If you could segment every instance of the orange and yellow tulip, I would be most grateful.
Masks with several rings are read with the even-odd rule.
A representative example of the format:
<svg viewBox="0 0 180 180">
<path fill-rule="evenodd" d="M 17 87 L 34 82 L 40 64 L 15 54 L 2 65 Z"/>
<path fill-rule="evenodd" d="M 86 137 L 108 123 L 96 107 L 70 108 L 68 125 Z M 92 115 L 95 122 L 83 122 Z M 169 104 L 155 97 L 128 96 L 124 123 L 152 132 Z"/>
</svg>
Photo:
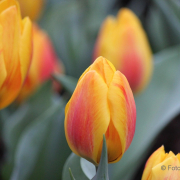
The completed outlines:
<svg viewBox="0 0 180 180">
<path fill-rule="evenodd" d="M 180 154 L 175 155 L 173 152 L 165 153 L 164 148 L 164 146 L 162 146 L 154 152 L 150 157 L 146 163 L 142 178 L 142 180 L 180 180 Z"/>
<path fill-rule="evenodd" d="M 33 21 L 38 19 L 40 15 L 44 4 L 44 0 L 17 0 L 19 1 L 22 14 L 23 18 L 25 16 L 29 16 Z"/>
<path fill-rule="evenodd" d="M 138 92 L 145 88 L 145 86 L 149 83 L 152 73 L 153 62 L 152 59 L 152 54 L 148 40 L 145 33 L 139 20 L 133 12 L 128 9 L 124 8 L 119 11 L 117 18 L 111 16 L 107 17 L 103 23 L 98 36 L 97 41 L 95 45 L 94 52 L 94 59 L 99 56 L 103 56 L 108 59 L 112 62 L 116 69 L 120 70 L 126 77 L 130 85 L 133 92 Z"/>
<path fill-rule="evenodd" d="M 65 109 L 65 132 L 67 141 L 72 151 L 76 154 L 90 161 L 96 165 L 99 164 L 102 148 L 103 134 L 105 134 L 106 138 L 108 153 L 108 162 L 111 163 L 119 161 L 130 145 L 134 135 L 136 118 L 136 108 L 132 92 L 128 82 L 125 77 L 120 71 L 116 71 L 113 65 L 109 61 L 102 57 L 98 57 L 95 61 L 81 76 L 78 82 L 75 90 Z"/>
<path fill-rule="evenodd" d="M 19 3 L 15 0 L 2 0 L 0 3 L 0 109 L 1 109 L 9 105 L 17 96 L 23 84 L 30 66 L 31 59 L 32 53 L 32 24 L 29 18 L 25 18 L 22 20 L 20 12 Z"/>
<path fill-rule="evenodd" d="M 31 66 L 25 82 L 21 91 L 17 99 L 17 101 L 21 102 L 27 98 L 32 94 L 35 92 L 35 91 L 42 83 L 51 78 L 52 73 L 63 73 L 63 70 L 62 65 L 58 59 L 53 48 L 52 44 L 48 35 L 35 24 L 33 26 L 33 54 Z"/>
</svg>

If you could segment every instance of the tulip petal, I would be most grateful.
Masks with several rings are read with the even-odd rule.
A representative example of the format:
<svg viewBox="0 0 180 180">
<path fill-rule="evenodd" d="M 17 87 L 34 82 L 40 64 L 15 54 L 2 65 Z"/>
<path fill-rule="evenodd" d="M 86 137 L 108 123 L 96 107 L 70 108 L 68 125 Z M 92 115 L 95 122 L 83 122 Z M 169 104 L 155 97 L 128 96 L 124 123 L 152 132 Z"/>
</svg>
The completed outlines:
<svg viewBox="0 0 180 180">
<path fill-rule="evenodd" d="M 99 75 L 96 71 L 88 71 L 84 76 L 78 83 L 73 95 L 66 107 L 65 112 L 65 130 L 67 141 L 70 147 L 76 154 L 88 159 L 95 164 L 98 164 L 97 159 L 99 149 L 102 143 L 103 137 L 108 127 L 110 121 L 109 106 L 108 108 L 107 96 L 108 90 L 107 86 Z"/>
<path fill-rule="evenodd" d="M 120 42 L 119 41 L 119 37 L 118 39 L 119 34 L 117 30 L 117 19 L 112 16 L 108 16 L 106 20 L 104 22 L 101 28 L 94 51 L 94 58 L 96 58 L 101 55 L 111 61 L 115 67 L 118 67 L 119 63 L 119 48 L 115 48 L 118 47 Z"/>
<path fill-rule="evenodd" d="M 49 79 L 49 78 L 53 72 L 55 68 L 56 62 L 57 58 L 56 60 L 56 55 L 53 48 L 52 44 L 46 35 L 44 33 L 43 41 L 40 42 L 44 42 L 42 54 L 41 60 L 42 60 L 41 66 L 40 77 L 41 82 L 45 81 L 45 80 Z M 38 53 L 40 53 L 39 51 Z"/>
<path fill-rule="evenodd" d="M 116 70 L 112 63 L 106 59 L 101 56 L 97 58 L 92 65 L 87 68 L 80 77 L 78 81 L 79 82 L 84 76 L 87 72 L 91 70 L 95 70 L 104 80 L 107 85 L 109 86 L 109 84 L 111 81 L 115 71 L 116 71 Z"/>
<path fill-rule="evenodd" d="M 152 169 L 152 178 L 149 180 L 160 180 L 160 179 L 164 180 L 168 179 L 169 180 L 179 180 L 180 178 L 180 168 L 179 170 L 175 168 L 177 168 L 180 167 L 180 164 L 178 159 L 175 155 L 165 160 L 161 163 L 160 163 L 154 167 Z M 162 170 L 162 166 L 166 167 Z"/>
<path fill-rule="evenodd" d="M 21 39 L 20 48 L 20 60 L 21 68 L 22 82 L 24 81 L 29 67 L 31 62 L 32 56 L 32 24 L 29 18 L 24 18 L 23 21 L 22 25 L 23 27 Z"/>
<path fill-rule="evenodd" d="M 12 6 L 16 6 L 16 7 L 18 11 L 18 15 L 20 19 L 21 17 L 20 11 L 21 13 L 20 9 L 19 4 L 16 0 L 2 0 L 4 1 L 0 1 L 0 14 L 9 7 Z"/>
<path fill-rule="evenodd" d="M 148 41 L 148 39 L 142 27 L 141 23 L 134 13 L 130 10 L 126 8 L 123 8 L 118 14 L 119 33 L 119 38 L 121 41 L 119 48 L 121 50 L 119 54 L 119 59 L 121 59 L 121 63 L 119 64 L 119 68 L 124 75 L 126 76 L 133 91 L 134 92 L 140 91 L 149 82 L 152 72 L 152 65 L 153 67 L 152 58 L 152 54 Z M 128 70 L 131 69 L 130 71 Z"/>
<path fill-rule="evenodd" d="M 118 133 L 112 121 L 111 119 L 107 130 L 105 134 L 107 147 L 108 151 L 108 161 L 109 163 L 113 163 L 116 162 L 117 158 L 119 158 L 122 154 L 121 141 Z M 102 151 L 102 144 L 99 149 L 98 156 L 98 161 L 99 163 L 100 159 Z"/>
<path fill-rule="evenodd" d="M 133 95 L 128 83 L 124 75 L 118 71 L 116 71 L 109 87 L 108 95 L 108 99 L 111 117 L 113 123 L 119 135 L 121 143 L 121 150 L 122 154 L 119 156 L 115 162 L 119 160 L 122 156 L 125 151 L 129 146 L 131 142 L 134 135 L 135 129 L 136 113 L 136 109 Z"/>
<path fill-rule="evenodd" d="M 4 60 L 2 54 L 0 54 L 0 90 L 1 88 L 1 87 L 3 84 L 6 78 L 7 74 L 5 65 Z"/>
<path fill-rule="evenodd" d="M 170 152 L 165 154 L 165 156 L 163 160 L 165 160 L 171 157 L 174 157 L 175 155 L 171 150 Z"/>
<path fill-rule="evenodd" d="M 1 43 L 2 37 L 2 27 L 0 24 L 0 90 L 1 88 L 1 87 L 3 84 L 6 78 L 7 74 L 4 60 L 2 52 L 2 41 Z"/>
<path fill-rule="evenodd" d="M 152 54 L 149 43 L 148 44 L 148 39 L 139 20 L 135 14 L 130 10 L 126 8 L 122 8 L 119 12 L 116 19 L 112 16 L 108 16 L 102 25 L 94 50 L 94 58 L 95 58 L 101 55 L 110 60 L 116 68 L 122 72 L 127 78 L 133 92 L 138 92 L 142 90 L 149 82 L 152 72 L 153 63 L 152 58 Z"/>
<path fill-rule="evenodd" d="M 113 77 L 115 70 L 114 66 L 109 61 L 102 57 L 98 57 L 91 66 L 90 69 L 91 70 L 95 70 L 104 80 L 107 85 L 108 87 Z"/>
<path fill-rule="evenodd" d="M 19 61 L 18 58 L 19 55 L 18 50 L 19 46 L 20 30 L 20 20 L 17 15 L 17 10 L 16 6 L 11 6 L 0 14 L 0 22 L 2 26 L 3 32 L 2 38 L 3 50 L 3 55 L 6 60 L 5 62 L 8 75 L 12 73 L 13 70 L 17 68 L 18 62 Z"/>
<path fill-rule="evenodd" d="M 176 155 L 179 160 L 180 163 L 180 153 L 179 153 Z"/>
<path fill-rule="evenodd" d="M 5 61 L 4 61 L 6 68 L 7 76 L 6 80 L 1 88 L 0 97 L 1 101 L 0 102 L 0 109 L 11 103 L 17 95 L 20 89 L 21 85 L 20 62 L 19 64 L 19 53 L 18 48 L 19 48 L 20 28 L 20 20 L 18 16 L 17 8 L 15 6 L 11 6 L 0 14 L 0 23 L 2 26 L 2 43 L 3 49 L 2 54 L 3 52 L 3 58 L 7 60 Z"/>
<path fill-rule="evenodd" d="M 142 180 L 148 180 L 148 179 L 151 175 L 152 168 L 157 165 L 163 161 L 166 155 L 165 156 L 164 146 L 162 146 L 158 149 L 151 155 L 146 163 L 142 178 Z"/>
<path fill-rule="evenodd" d="M 39 16 L 41 12 L 44 2 L 44 0 L 18 0 L 20 4 L 22 15 L 23 17 L 28 16 L 29 16 L 32 21 L 38 20 L 37 19 Z"/>
</svg>

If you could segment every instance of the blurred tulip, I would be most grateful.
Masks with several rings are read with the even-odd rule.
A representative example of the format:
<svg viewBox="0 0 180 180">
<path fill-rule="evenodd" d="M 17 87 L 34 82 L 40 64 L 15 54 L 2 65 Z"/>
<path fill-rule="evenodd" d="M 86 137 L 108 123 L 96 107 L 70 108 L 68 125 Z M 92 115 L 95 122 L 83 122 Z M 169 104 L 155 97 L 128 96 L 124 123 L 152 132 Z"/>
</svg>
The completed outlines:
<svg viewBox="0 0 180 180">
<path fill-rule="evenodd" d="M 27 98 L 29 96 L 35 92 L 35 91 L 42 83 L 51 78 L 52 73 L 62 73 L 63 71 L 63 67 L 56 55 L 51 42 L 48 36 L 45 32 L 38 28 L 38 26 L 34 24 L 33 27 L 33 54 L 31 66 L 25 82 L 23 87 L 17 99 L 17 101 L 21 102 Z"/>
<path fill-rule="evenodd" d="M 150 157 L 146 163 L 142 178 L 142 180 L 180 180 L 180 154 L 175 155 L 173 152 L 165 153 L 164 148 L 164 146 L 162 146 L 154 152 Z"/>
<path fill-rule="evenodd" d="M 148 84 L 152 74 L 152 69 L 153 63 L 152 58 L 152 54 L 148 40 L 145 33 L 139 20 L 133 12 L 128 9 L 124 8 L 119 11 L 117 18 L 111 16 L 107 17 L 102 26 L 95 46 L 94 53 L 94 59 L 99 56 L 103 56 L 111 61 L 115 67 L 123 73 L 126 77 L 131 87 L 133 92 L 138 92 L 145 88 L 146 85 Z"/>
<path fill-rule="evenodd" d="M 4 0 L 0 2 L 0 58 L 0 109 L 1 109 L 7 106 L 15 99 L 19 92 L 22 86 L 29 68 L 31 60 L 32 52 L 32 24 L 29 18 L 24 18 L 22 21 L 21 17 L 19 5 L 16 0 Z"/>
<path fill-rule="evenodd" d="M 44 2 L 44 0 L 17 0 L 19 1 L 22 14 L 23 18 L 24 16 L 28 16 L 32 19 L 31 20 L 35 21 L 33 20 L 37 20 L 41 13 Z"/>
<path fill-rule="evenodd" d="M 111 163 L 119 161 L 131 143 L 135 132 L 136 110 L 134 99 L 133 95 L 128 82 L 125 77 L 121 72 L 115 70 L 114 66 L 109 61 L 102 57 L 98 57 L 95 61 L 81 76 L 74 92 L 65 109 L 65 132 L 67 141 L 71 149 L 74 153 L 87 159 L 96 165 L 99 163 L 102 149 L 103 134 L 105 134 L 107 143 L 108 153 L 108 162 Z"/>
</svg>

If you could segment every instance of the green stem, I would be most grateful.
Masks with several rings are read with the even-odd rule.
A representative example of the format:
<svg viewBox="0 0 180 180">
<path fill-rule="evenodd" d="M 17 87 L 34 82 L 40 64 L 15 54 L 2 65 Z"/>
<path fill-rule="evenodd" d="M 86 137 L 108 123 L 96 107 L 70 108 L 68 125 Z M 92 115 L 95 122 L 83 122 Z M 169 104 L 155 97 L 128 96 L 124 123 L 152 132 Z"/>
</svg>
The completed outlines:
<svg viewBox="0 0 180 180">
<path fill-rule="evenodd" d="M 96 170 L 96 174 L 98 170 L 98 166 L 95 166 Z"/>
</svg>

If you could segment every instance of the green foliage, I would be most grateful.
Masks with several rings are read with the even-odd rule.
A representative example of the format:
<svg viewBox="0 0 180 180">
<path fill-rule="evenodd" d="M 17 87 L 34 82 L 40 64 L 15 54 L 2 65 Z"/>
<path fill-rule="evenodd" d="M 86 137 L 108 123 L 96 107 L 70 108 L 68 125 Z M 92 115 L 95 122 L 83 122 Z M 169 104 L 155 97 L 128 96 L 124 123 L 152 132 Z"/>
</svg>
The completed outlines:
<svg viewBox="0 0 180 180">
<path fill-rule="evenodd" d="M 77 180 L 79 179 L 84 180 L 88 180 L 87 176 L 83 173 L 82 166 L 84 164 L 80 163 L 80 162 L 82 158 L 79 157 L 73 153 L 72 153 L 70 157 L 68 159 L 64 167 L 63 174 L 63 180 L 70 180 L 70 176 L 72 179 L 76 177 Z M 98 167 L 97 173 L 93 178 L 92 180 L 109 180 L 108 171 L 108 166 L 107 151 L 106 140 L 104 135 L 103 137 L 103 145 L 101 157 L 100 163 Z M 70 170 L 70 175 L 69 177 L 68 174 L 68 170 L 73 168 L 73 176 L 71 171 Z"/>
<path fill-rule="evenodd" d="M 109 180 L 108 171 L 108 161 L 107 152 L 106 139 L 104 134 L 103 136 L 103 145 L 101 157 L 100 163 L 98 167 L 97 173 L 93 179 L 91 180 Z"/>
<path fill-rule="evenodd" d="M 51 83 L 46 83 L 29 101 L 29 102 L 18 108 L 15 114 L 11 115 L 8 119 L 4 120 L 3 135 L 6 146 L 8 150 L 8 158 L 6 163 L 3 168 L 3 179 L 16 179 L 20 180 L 33 179 L 43 180 L 48 179 L 59 179 L 62 175 L 62 171 L 64 163 L 69 155 L 70 151 L 65 138 L 64 129 L 64 107 L 65 103 L 63 99 L 61 99 L 57 102 L 53 101 Z"/>
<path fill-rule="evenodd" d="M 179 14 L 179 10 L 178 6 L 179 2 L 175 0 L 167 1 L 169 0 L 153 0 L 152 5 L 148 8 L 150 9 L 146 19 L 145 20 L 144 25 L 150 41 L 154 52 L 157 52 L 166 48 L 176 45 L 180 44 L 180 18 Z"/>
<path fill-rule="evenodd" d="M 56 80 L 63 86 L 66 90 L 67 91 L 71 94 L 73 93 L 76 86 L 78 80 L 77 79 L 70 76 L 60 75 L 53 75 L 53 76 L 55 79 Z"/>
<path fill-rule="evenodd" d="M 114 0 L 109 1 L 107 0 L 85 0 L 75 1 L 71 0 L 63 1 L 62 0 L 55 3 L 49 3 L 47 8 L 39 24 L 48 32 L 52 39 L 58 54 L 60 58 L 63 62 L 66 70 L 66 74 L 77 78 L 81 75 L 86 68 L 91 64 L 92 60 L 92 53 L 96 39 L 99 28 L 102 22 L 110 10 L 113 6 Z"/>
<path fill-rule="evenodd" d="M 70 168 L 69 167 L 70 177 L 71 175 L 71 180 L 75 180 L 75 179 L 72 173 Z"/>
<path fill-rule="evenodd" d="M 72 170 L 74 178 L 77 180 L 89 180 L 83 172 L 82 169 L 80 162 L 80 160 L 81 158 L 73 153 L 68 157 L 68 158 L 64 166 L 62 180 L 71 180 L 71 178 L 69 172 L 69 167 Z"/>
</svg>

